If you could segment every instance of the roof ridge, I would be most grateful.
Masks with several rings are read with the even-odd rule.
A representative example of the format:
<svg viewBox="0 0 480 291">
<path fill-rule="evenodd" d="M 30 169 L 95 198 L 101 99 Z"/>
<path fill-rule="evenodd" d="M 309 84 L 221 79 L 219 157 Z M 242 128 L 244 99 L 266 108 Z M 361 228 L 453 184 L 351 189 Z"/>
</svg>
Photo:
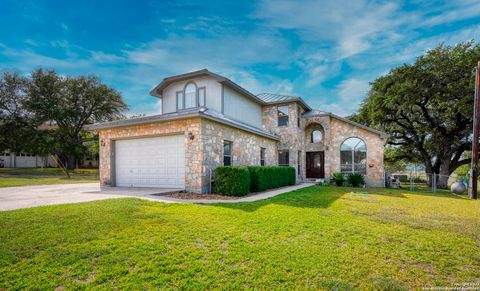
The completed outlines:
<svg viewBox="0 0 480 291">
<path fill-rule="evenodd" d="M 289 95 L 282 93 L 283 94 L 277 93 L 271 93 L 267 92 L 263 92 L 258 94 L 257 95 L 257 96 L 265 94 L 274 95 L 280 96 L 293 97 L 300 97 L 300 95 Z"/>
</svg>

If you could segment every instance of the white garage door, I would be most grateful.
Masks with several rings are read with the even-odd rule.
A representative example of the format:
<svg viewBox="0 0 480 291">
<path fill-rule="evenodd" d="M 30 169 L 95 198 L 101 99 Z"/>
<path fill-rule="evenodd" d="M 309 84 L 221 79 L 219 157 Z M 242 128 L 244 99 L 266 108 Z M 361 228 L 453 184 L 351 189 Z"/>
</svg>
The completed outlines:
<svg viewBox="0 0 480 291">
<path fill-rule="evenodd" d="M 185 160 L 184 135 L 177 135 L 173 136 L 169 136 L 124 140 L 115 141 L 115 177 L 117 186 L 134 187 L 155 187 L 184 188 L 185 182 Z"/>
</svg>

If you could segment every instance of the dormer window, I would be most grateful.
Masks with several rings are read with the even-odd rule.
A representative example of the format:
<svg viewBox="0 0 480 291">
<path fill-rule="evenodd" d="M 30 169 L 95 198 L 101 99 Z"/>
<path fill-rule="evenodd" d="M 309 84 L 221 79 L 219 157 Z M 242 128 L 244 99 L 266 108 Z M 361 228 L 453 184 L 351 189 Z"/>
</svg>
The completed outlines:
<svg viewBox="0 0 480 291">
<path fill-rule="evenodd" d="M 177 110 L 189 109 L 198 107 L 205 106 L 206 102 L 206 87 L 199 87 L 193 82 L 188 82 L 185 86 L 183 91 L 176 91 Z"/>
</svg>

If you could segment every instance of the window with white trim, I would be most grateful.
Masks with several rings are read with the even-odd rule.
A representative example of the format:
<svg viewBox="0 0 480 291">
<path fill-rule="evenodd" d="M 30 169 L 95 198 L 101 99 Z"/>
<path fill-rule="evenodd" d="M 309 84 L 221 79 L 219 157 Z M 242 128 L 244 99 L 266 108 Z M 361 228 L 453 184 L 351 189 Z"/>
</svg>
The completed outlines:
<svg viewBox="0 0 480 291">
<path fill-rule="evenodd" d="M 366 173 L 367 151 L 366 145 L 364 141 L 359 138 L 353 137 L 345 140 L 342 144 L 340 148 L 340 163 L 342 173 L 359 173 L 365 175 Z"/>
<path fill-rule="evenodd" d="M 199 106 L 201 107 L 206 105 L 206 89 L 205 87 L 202 87 L 198 88 L 198 98 Z"/>
<path fill-rule="evenodd" d="M 228 141 L 224 141 L 223 148 L 223 162 L 224 166 L 231 166 L 232 164 L 232 142 Z"/>
<path fill-rule="evenodd" d="M 192 108 L 197 107 L 197 88 L 195 84 L 194 83 L 190 83 L 188 84 L 187 84 L 184 90 L 184 109 Z"/>
<path fill-rule="evenodd" d="M 180 92 L 176 92 L 177 106 L 177 110 L 182 109 L 184 108 L 183 103 L 183 91 L 178 91 Z"/>
<path fill-rule="evenodd" d="M 205 106 L 206 104 L 206 87 L 199 87 L 193 82 L 187 83 L 182 91 L 176 91 L 176 97 L 177 111 L 187 109 Z"/>
</svg>

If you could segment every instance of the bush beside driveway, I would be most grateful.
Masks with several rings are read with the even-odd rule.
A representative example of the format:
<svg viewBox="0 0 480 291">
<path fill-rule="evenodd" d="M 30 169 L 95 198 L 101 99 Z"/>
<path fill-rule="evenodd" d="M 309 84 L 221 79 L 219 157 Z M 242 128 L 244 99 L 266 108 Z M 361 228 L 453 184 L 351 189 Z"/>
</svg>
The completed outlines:
<svg viewBox="0 0 480 291">
<path fill-rule="evenodd" d="M 0 289 L 109 288 L 143 289 L 148 288 L 210 288 L 336 289 L 368 288 L 373 289 L 409 289 L 427 286 L 451 286 L 456 283 L 477 283 L 480 266 L 480 202 L 442 192 L 437 194 L 415 193 L 402 190 L 338 188 L 313 186 L 257 202 L 204 205 L 158 203 L 137 199 L 116 199 L 76 204 L 41 207 L 4 212 L 0 212 Z"/>
</svg>

